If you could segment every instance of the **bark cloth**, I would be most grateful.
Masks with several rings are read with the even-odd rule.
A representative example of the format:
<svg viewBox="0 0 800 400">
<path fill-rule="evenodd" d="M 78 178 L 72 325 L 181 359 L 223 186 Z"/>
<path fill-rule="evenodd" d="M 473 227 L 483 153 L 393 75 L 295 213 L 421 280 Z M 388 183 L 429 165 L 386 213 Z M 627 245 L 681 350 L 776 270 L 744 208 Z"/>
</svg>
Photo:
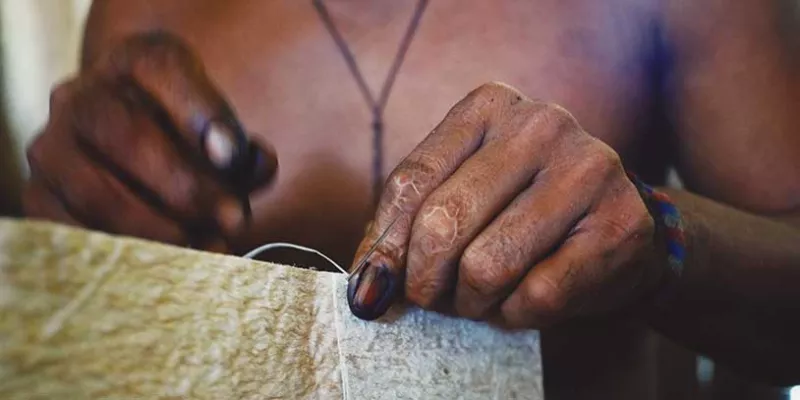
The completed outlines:
<svg viewBox="0 0 800 400">
<path fill-rule="evenodd" d="M 351 315 L 345 298 L 346 276 L 185 249 L 43 222 L 0 219 L 0 399 L 138 398 L 263 399 L 398 399 L 543 399 L 538 331 L 504 332 L 483 324 L 400 306 L 380 321 L 364 322 Z"/>
</svg>

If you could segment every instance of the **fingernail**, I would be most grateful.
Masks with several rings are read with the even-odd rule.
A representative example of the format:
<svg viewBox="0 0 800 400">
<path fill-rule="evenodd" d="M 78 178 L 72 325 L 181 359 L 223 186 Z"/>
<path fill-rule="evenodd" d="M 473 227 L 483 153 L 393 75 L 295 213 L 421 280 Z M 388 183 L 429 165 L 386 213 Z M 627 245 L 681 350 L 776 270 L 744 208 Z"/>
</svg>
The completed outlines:
<svg viewBox="0 0 800 400">
<path fill-rule="evenodd" d="M 257 149 L 255 145 L 251 145 L 250 156 L 252 159 L 250 162 L 250 185 L 252 189 L 268 182 L 274 177 L 278 167 L 277 159 L 271 147 L 263 145 L 261 150 Z"/>
<path fill-rule="evenodd" d="M 217 209 L 217 218 L 221 229 L 227 233 L 235 233 L 242 229 L 246 221 L 245 214 L 241 204 L 237 201 L 230 199 L 225 199 L 220 202 Z"/>
<path fill-rule="evenodd" d="M 216 239 L 205 245 L 203 249 L 208 252 L 219 253 L 228 253 L 228 246 L 227 242 L 222 239 Z"/>
<path fill-rule="evenodd" d="M 386 265 L 378 264 L 370 264 L 368 260 L 366 265 L 350 277 L 348 284 L 348 300 L 351 312 L 357 317 L 364 320 L 373 320 L 378 318 L 384 314 L 388 309 L 395 294 L 396 281 L 394 276 Z"/>
<path fill-rule="evenodd" d="M 208 130 L 205 141 L 205 147 L 209 160 L 216 166 L 224 169 L 229 167 L 233 164 L 236 149 L 236 145 L 234 141 L 233 136 L 229 129 L 217 123 L 212 123 Z"/>
</svg>

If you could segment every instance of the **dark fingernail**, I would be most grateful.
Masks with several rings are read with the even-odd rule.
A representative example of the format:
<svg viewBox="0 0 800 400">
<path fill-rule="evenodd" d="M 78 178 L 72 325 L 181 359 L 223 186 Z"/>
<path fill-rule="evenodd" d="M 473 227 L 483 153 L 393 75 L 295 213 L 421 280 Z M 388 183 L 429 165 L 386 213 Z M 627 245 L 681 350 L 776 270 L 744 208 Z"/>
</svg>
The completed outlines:
<svg viewBox="0 0 800 400">
<path fill-rule="evenodd" d="M 218 238 L 211 241 L 207 244 L 203 246 L 203 250 L 208 252 L 219 253 L 227 253 L 229 249 L 228 243 L 224 239 Z"/>
<path fill-rule="evenodd" d="M 233 165 L 236 152 L 236 142 L 233 137 L 233 135 L 228 128 L 221 124 L 214 122 L 209 126 L 204 143 L 208 158 L 214 166 L 225 170 Z"/>
<path fill-rule="evenodd" d="M 277 158 L 272 149 L 264 145 L 259 149 L 256 145 L 251 143 L 250 145 L 248 159 L 244 168 L 246 173 L 250 175 L 250 180 L 249 185 L 251 190 L 268 182 L 273 178 L 278 167 Z"/>
<path fill-rule="evenodd" d="M 357 317 L 364 320 L 373 320 L 382 316 L 388 309 L 395 295 L 396 279 L 387 266 L 380 264 L 371 264 L 368 262 L 349 278 L 347 295 L 351 312 Z"/>
</svg>

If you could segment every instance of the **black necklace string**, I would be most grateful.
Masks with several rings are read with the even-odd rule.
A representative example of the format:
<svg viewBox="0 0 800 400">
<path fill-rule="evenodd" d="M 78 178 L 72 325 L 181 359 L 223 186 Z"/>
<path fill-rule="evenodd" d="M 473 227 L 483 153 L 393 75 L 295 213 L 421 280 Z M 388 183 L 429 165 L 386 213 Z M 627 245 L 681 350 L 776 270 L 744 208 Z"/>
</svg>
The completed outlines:
<svg viewBox="0 0 800 400">
<path fill-rule="evenodd" d="M 429 0 L 419 0 L 413 14 L 412 19 L 401 41 L 393 62 L 386 78 L 383 83 L 379 96 L 376 100 L 369 88 L 348 45 L 336 27 L 334 22 L 322 0 L 312 0 L 314 5 L 323 22 L 338 48 L 356 82 L 363 97 L 371 111 L 372 117 L 373 148 L 372 179 L 372 189 L 373 205 L 377 205 L 380 196 L 383 183 L 383 136 L 384 130 L 383 113 L 389 97 L 391 89 L 416 31 L 427 4 Z"/>
</svg>

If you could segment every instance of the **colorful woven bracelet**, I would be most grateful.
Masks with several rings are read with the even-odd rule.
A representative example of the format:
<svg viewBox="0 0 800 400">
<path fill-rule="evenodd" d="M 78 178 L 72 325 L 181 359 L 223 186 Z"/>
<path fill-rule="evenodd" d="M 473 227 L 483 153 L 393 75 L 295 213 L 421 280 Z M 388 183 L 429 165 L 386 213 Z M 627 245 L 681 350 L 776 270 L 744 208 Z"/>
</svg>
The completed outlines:
<svg viewBox="0 0 800 400">
<path fill-rule="evenodd" d="M 672 200 L 666 193 L 656 190 L 644 183 L 633 174 L 627 173 L 638 190 L 654 219 L 663 239 L 667 254 L 667 260 L 669 267 L 668 276 L 665 282 L 665 287 L 659 290 L 657 301 L 665 301 L 674 294 L 673 290 L 675 281 L 681 277 L 683 273 L 686 254 L 686 243 L 683 224 L 680 211 Z"/>
</svg>

